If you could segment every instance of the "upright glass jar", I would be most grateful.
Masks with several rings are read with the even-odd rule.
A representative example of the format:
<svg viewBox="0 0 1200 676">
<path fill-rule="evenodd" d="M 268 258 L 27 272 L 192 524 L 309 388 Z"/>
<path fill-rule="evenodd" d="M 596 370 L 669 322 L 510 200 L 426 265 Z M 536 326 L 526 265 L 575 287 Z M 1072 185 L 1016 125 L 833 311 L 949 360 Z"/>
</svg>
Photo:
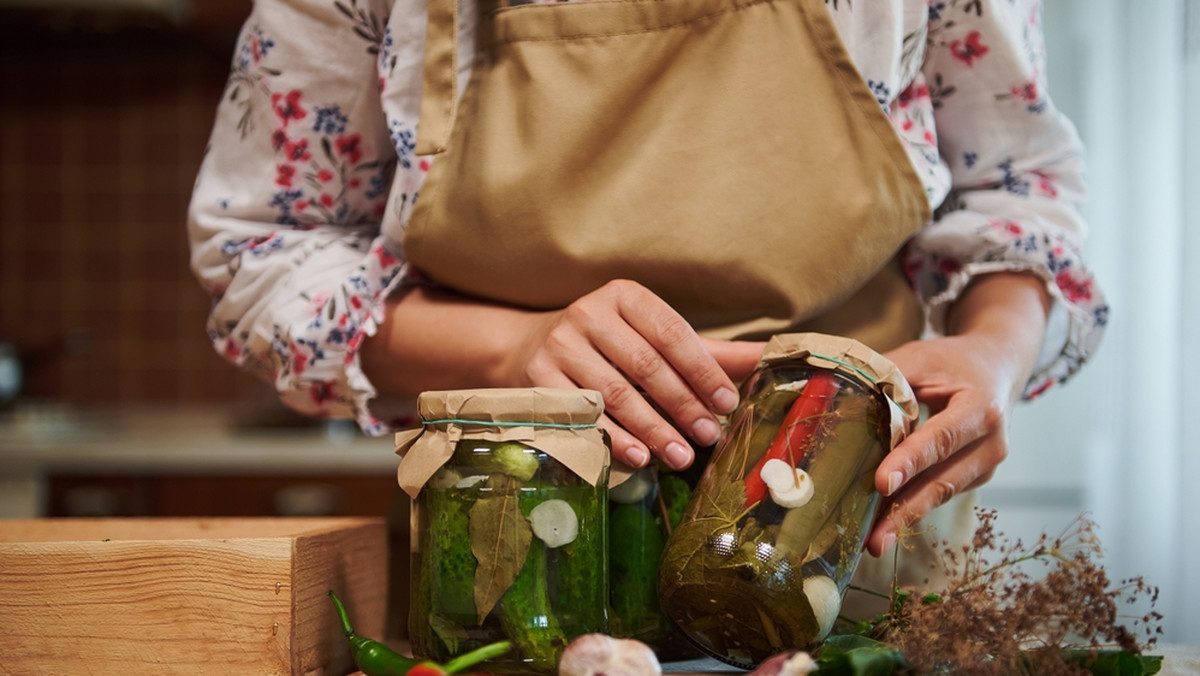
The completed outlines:
<svg viewBox="0 0 1200 676">
<path fill-rule="evenodd" d="M 817 334 L 788 334 L 772 337 L 755 372 L 743 384 L 742 399 L 664 552 L 659 579 L 660 604 L 669 617 L 701 650 L 722 661 L 748 669 L 777 652 L 815 647 L 832 629 L 846 588 L 858 564 L 878 502 L 873 475 L 884 455 L 906 435 L 916 421 L 917 406 L 909 384 L 889 361 L 854 340 Z"/>
<path fill-rule="evenodd" d="M 660 562 L 666 542 L 673 528 L 677 526 L 692 492 L 694 480 L 690 483 L 685 475 L 665 469 L 655 462 L 631 473 L 627 480 L 609 489 L 610 597 L 609 632 L 613 637 L 636 639 L 648 645 L 662 662 L 699 657 L 694 647 L 672 624 L 659 607 L 657 589 Z"/>
<path fill-rule="evenodd" d="M 515 648 L 507 654 L 484 663 L 482 669 L 494 673 L 555 673 L 559 655 L 569 640 L 585 633 L 606 631 L 608 583 L 608 535 L 607 486 L 609 450 L 606 436 L 595 425 L 602 411 L 601 395 L 593 391 L 532 388 L 426 392 L 418 400 L 423 429 L 397 434 L 397 450 L 403 457 L 398 470 L 399 485 L 413 498 L 409 635 L 415 657 L 442 662 L 488 643 L 509 639 Z"/>
</svg>

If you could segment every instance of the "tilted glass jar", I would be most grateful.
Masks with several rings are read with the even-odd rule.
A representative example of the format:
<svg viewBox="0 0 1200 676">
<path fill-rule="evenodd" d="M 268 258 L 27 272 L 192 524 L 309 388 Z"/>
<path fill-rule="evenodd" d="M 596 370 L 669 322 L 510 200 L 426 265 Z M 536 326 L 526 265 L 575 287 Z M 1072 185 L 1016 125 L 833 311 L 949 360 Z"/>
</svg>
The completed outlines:
<svg viewBox="0 0 1200 676">
<path fill-rule="evenodd" d="M 670 535 L 661 565 L 659 583 L 660 604 L 669 617 L 705 653 L 738 667 L 749 668 L 784 650 L 813 648 L 828 635 L 840 608 L 843 594 L 856 568 L 879 501 L 872 475 L 885 454 L 906 435 L 916 420 L 917 406 L 910 387 L 892 363 L 854 340 L 818 334 L 784 334 L 770 339 L 757 370 L 743 383 L 742 396 L 679 524 Z"/>
<path fill-rule="evenodd" d="M 399 483 L 413 499 L 409 631 L 414 657 L 442 662 L 499 639 L 512 641 L 515 649 L 480 666 L 491 673 L 554 673 L 560 653 L 570 639 L 586 633 L 605 631 L 608 587 L 608 537 L 607 486 L 609 450 L 606 436 L 595 425 L 603 409 L 599 393 L 590 391 L 534 388 L 425 392 L 418 399 L 423 429 L 397 435 L 397 452 L 403 455 L 398 471 Z"/>
</svg>

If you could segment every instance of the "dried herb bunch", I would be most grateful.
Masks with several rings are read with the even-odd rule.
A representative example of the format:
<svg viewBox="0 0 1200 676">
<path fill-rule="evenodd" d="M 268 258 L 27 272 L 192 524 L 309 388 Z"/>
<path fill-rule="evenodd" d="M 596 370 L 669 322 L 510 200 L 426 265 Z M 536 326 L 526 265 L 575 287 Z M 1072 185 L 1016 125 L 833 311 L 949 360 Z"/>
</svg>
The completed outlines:
<svg viewBox="0 0 1200 676">
<path fill-rule="evenodd" d="M 1138 656 L 1142 648 L 1155 645 L 1162 616 L 1153 609 L 1159 591 L 1138 576 L 1113 586 L 1099 560 L 1103 552 L 1092 521 L 1082 515 L 1057 537 L 1041 536 L 1032 546 L 1010 540 L 996 530 L 996 510 L 977 509 L 979 524 L 971 544 L 955 548 L 944 544 L 940 563 L 949 575 L 948 587 L 940 594 L 920 595 L 895 587 L 890 611 L 861 628 L 869 636 L 900 651 L 913 673 L 998 674 L 1087 674 L 1102 655 Z M 1122 616 L 1121 607 L 1149 605 L 1150 610 L 1141 616 Z M 1031 574 L 1041 564 L 1044 575 Z"/>
</svg>

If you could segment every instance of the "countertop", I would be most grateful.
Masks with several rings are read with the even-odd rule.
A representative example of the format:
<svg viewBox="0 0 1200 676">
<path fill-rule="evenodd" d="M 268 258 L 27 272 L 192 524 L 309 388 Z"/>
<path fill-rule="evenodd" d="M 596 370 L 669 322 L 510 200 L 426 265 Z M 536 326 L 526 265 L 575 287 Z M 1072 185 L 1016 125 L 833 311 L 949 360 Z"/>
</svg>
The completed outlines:
<svg viewBox="0 0 1200 676">
<path fill-rule="evenodd" d="M 273 426 L 247 422 L 248 416 L 223 408 L 172 407 L 79 412 L 56 409 L 0 417 L 0 517 L 34 518 L 40 515 L 45 477 L 54 472 L 80 474 L 158 473 L 187 474 L 268 474 L 283 471 L 294 474 L 386 474 L 394 472 L 398 463 L 391 437 L 374 438 L 363 435 L 351 420 L 299 426 Z"/>
<path fill-rule="evenodd" d="M 1158 676 L 1200 676 L 1200 646 L 1185 646 L 1164 644 L 1147 651 L 1146 654 L 1159 655 L 1164 657 L 1163 667 Z M 699 659 L 687 661 L 663 664 L 663 674 L 676 674 L 680 676 L 707 676 L 711 674 L 745 673 L 744 671 L 712 659 Z M 351 676 L 363 676 L 362 672 L 357 672 Z"/>
</svg>

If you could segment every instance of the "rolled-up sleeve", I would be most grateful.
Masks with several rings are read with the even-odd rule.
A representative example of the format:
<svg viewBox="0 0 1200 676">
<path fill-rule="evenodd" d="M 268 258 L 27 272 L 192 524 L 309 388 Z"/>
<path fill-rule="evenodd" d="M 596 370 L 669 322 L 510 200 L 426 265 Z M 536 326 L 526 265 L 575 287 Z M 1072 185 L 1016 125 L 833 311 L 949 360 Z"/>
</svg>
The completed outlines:
<svg viewBox="0 0 1200 676">
<path fill-rule="evenodd" d="M 1024 391 L 1029 398 L 1070 377 L 1096 351 L 1108 319 L 1108 305 L 1081 252 L 1086 231 L 1079 209 L 1084 197 L 1082 144 L 1071 122 L 1054 107 L 1047 93 L 1040 3 L 1035 0 L 931 2 L 927 48 L 922 73 L 933 101 L 938 151 L 951 172 L 951 191 L 933 223 L 913 240 L 906 255 L 909 271 L 927 307 L 930 333 L 944 333 L 946 310 L 975 276 L 1000 271 L 1028 272 L 1042 279 L 1053 300 L 1046 340 L 1035 374 Z"/>
<path fill-rule="evenodd" d="M 388 3 L 293 0 L 258 0 L 242 31 L 188 212 L 192 270 L 213 299 L 207 329 L 216 350 L 230 361 L 274 384 L 285 404 L 310 416 L 356 418 L 367 432 L 382 432 L 387 424 L 371 413 L 368 403 L 376 393 L 358 365 L 358 347 L 381 320 L 385 298 L 401 279 L 405 266 L 396 249 L 380 235 L 380 222 L 387 208 L 397 157 L 380 102 L 380 52 L 385 39 Z"/>
</svg>

